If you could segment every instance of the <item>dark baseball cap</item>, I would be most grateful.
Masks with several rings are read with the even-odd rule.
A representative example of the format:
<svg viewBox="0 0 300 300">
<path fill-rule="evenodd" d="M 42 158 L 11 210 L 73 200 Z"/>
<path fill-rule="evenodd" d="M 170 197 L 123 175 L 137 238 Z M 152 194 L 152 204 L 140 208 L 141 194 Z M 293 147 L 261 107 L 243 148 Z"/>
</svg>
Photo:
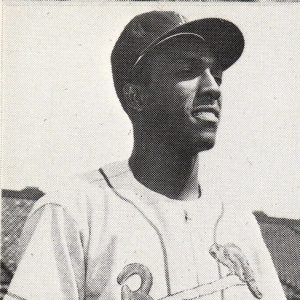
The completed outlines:
<svg viewBox="0 0 300 300">
<path fill-rule="evenodd" d="M 187 18 L 173 11 L 151 11 L 136 16 L 125 26 L 113 49 L 111 57 L 112 70 L 115 87 L 119 98 L 121 99 L 123 94 L 123 86 L 131 80 L 131 74 L 134 67 L 142 62 L 144 57 L 158 46 L 170 40 L 174 37 L 182 36 L 199 38 L 199 41 L 206 43 L 215 56 L 222 70 L 225 70 L 238 60 L 242 53 L 244 48 L 244 38 L 242 33 L 236 25 L 229 21 L 218 18 L 206 18 L 188 22 Z"/>
</svg>

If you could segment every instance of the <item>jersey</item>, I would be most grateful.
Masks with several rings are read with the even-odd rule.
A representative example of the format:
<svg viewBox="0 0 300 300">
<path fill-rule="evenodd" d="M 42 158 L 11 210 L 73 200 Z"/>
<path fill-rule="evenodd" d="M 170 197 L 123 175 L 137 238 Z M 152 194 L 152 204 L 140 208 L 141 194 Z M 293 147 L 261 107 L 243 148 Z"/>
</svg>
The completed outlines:
<svg viewBox="0 0 300 300">
<path fill-rule="evenodd" d="M 251 275 L 264 300 L 286 299 L 270 256 L 262 238 L 259 227 L 250 211 L 241 210 L 220 197 L 216 199 L 203 192 L 200 198 L 183 201 L 168 198 L 149 189 L 136 180 L 129 167 L 128 161 L 111 163 L 100 170 L 91 171 L 71 181 L 56 191 L 49 193 L 37 201 L 26 222 L 20 244 L 21 258 L 5 299 L 51 300 L 56 299 L 92 300 L 101 299 L 191 299 L 197 297 L 208 300 L 256 299 L 246 283 L 236 277 L 236 284 L 227 284 L 223 279 L 227 280 L 229 271 L 227 267 L 211 255 L 214 245 L 236 245 L 235 249 L 241 249 L 251 269 Z M 139 292 L 144 292 L 145 298 L 135 296 Z M 215 285 L 219 287 L 212 291 L 208 289 Z"/>
</svg>

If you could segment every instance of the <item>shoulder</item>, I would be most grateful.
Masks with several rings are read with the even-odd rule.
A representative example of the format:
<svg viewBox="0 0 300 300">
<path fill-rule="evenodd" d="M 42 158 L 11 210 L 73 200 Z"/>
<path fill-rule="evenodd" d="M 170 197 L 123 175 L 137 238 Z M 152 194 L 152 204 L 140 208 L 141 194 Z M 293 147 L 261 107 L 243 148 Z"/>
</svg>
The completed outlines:
<svg viewBox="0 0 300 300">
<path fill-rule="evenodd" d="M 260 227 L 253 213 L 253 210 L 249 206 L 239 202 L 235 203 L 229 202 L 224 202 L 223 206 L 224 210 L 223 216 L 220 222 L 220 230 L 223 235 L 234 237 L 242 243 L 250 243 L 255 241 L 262 240 L 261 232 L 260 231 Z"/>
<path fill-rule="evenodd" d="M 103 214 L 105 213 L 105 201 L 111 194 L 107 181 L 107 179 L 112 181 L 119 174 L 123 172 L 123 166 L 127 165 L 122 162 L 118 162 L 106 165 L 103 168 L 107 177 L 105 180 L 105 178 L 101 172 L 97 169 L 81 174 L 73 176 L 59 185 L 59 186 L 54 189 L 50 190 L 41 198 L 36 202 L 30 214 L 31 215 L 46 206 L 55 209 L 63 210 L 66 214 L 78 223 L 80 227 L 89 222 L 92 217 L 96 215 L 99 219 L 104 218 Z"/>
<path fill-rule="evenodd" d="M 233 201 L 231 200 L 223 202 L 224 210 L 224 218 L 229 219 L 233 222 L 238 224 L 245 225 L 249 224 L 251 226 L 257 224 L 256 220 L 253 214 L 253 209 L 246 202 L 241 200 L 242 199 L 236 199 Z"/>
</svg>

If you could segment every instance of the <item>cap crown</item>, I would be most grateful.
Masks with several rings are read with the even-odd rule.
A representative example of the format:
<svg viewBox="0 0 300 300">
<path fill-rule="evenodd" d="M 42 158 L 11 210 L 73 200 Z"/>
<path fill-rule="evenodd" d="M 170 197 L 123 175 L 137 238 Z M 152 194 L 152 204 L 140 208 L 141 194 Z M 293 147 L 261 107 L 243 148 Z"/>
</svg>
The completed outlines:
<svg viewBox="0 0 300 300">
<path fill-rule="evenodd" d="M 128 82 L 131 69 L 144 50 L 155 40 L 167 32 L 183 24 L 187 23 L 188 20 L 183 16 L 173 11 L 153 11 L 145 13 L 136 16 L 127 24 L 116 43 L 112 52 L 111 58 L 113 78 L 117 94 L 120 99 L 122 98 L 122 91 L 124 84 Z"/>
</svg>

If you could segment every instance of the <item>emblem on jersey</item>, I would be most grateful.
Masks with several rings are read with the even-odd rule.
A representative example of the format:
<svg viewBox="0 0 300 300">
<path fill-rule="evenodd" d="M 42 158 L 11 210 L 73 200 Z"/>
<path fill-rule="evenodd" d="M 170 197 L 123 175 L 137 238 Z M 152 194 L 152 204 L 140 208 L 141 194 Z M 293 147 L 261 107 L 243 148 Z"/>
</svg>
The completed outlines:
<svg viewBox="0 0 300 300">
<path fill-rule="evenodd" d="M 145 266 L 141 264 L 137 263 L 133 263 L 126 266 L 124 268 L 117 278 L 117 281 L 121 286 L 130 276 L 135 275 L 139 275 L 141 279 L 141 285 L 138 290 L 134 291 L 131 291 L 129 287 L 127 285 L 123 285 L 121 291 L 121 299 L 124 300 L 153 300 L 153 299 L 149 294 L 150 291 L 152 286 L 153 280 L 152 274 L 151 273 L 149 269 Z"/>
<path fill-rule="evenodd" d="M 190 289 L 181 291 L 174 294 L 170 294 L 164 297 L 157 299 L 160 300 L 190 300 L 221 291 L 230 287 L 247 284 L 250 290 L 255 297 L 261 299 L 262 295 L 258 289 L 248 262 L 238 247 L 232 244 L 223 246 L 215 244 L 210 249 L 210 254 L 215 258 L 230 269 L 231 273 L 224 277 L 215 281 L 203 284 Z M 121 300 L 154 300 L 150 294 L 153 282 L 153 278 L 152 274 L 148 268 L 142 264 L 138 263 L 133 263 L 125 266 L 117 278 L 117 282 L 122 285 L 121 292 Z M 134 275 L 139 275 L 141 280 L 141 285 L 137 290 L 133 291 L 125 283 L 127 279 Z M 231 252 L 230 257 L 232 258 L 227 258 L 226 250 L 227 251 Z M 228 261 L 233 261 L 236 263 L 231 263 Z M 235 265 L 241 266 L 237 268 Z M 241 262 L 238 264 L 237 261 Z"/>
<path fill-rule="evenodd" d="M 219 243 L 215 243 L 210 247 L 209 252 L 217 261 L 225 266 L 229 269 L 229 275 L 237 275 L 241 281 L 246 283 L 251 293 L 258 299 L 262 299 L 262 294 L 259 289 L 256 281 L 254 277 L 254 273 L 250 266 L 250 265 L 246 257 L 240 248 L 234 244 L 230 243 L 223 245 L 217 244 Z"/>
</svg>

